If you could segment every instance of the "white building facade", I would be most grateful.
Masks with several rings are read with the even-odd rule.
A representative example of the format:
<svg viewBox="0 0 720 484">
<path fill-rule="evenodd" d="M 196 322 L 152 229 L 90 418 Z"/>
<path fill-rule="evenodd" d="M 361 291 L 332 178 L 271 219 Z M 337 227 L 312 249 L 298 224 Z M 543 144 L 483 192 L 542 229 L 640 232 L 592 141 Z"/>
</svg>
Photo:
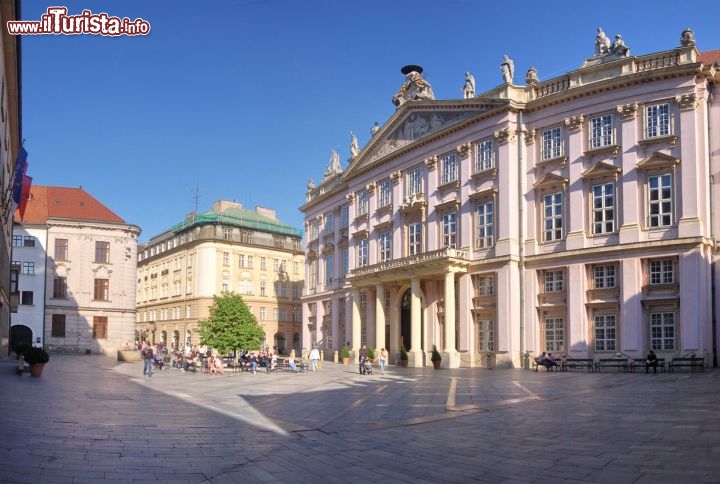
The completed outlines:
<svg viewBox="0 0 720 484">
<path fill-rule="evenodd" d="M 428 365 L 433 344 L 443 353 L 443 366 L 522 366 L 543 351 L 577 358 L 642 357 L 652 348 L 660 357 L 703 355 L 709 364 L 716 359 L 717 339 L 713 332 L 718 313 L 718 190 L 720 182 L 720 107 L 711 97 L 718 80 L 718 51 L 699 53 L 690 30 L 683 32 L 679 48 L 633 57 L 624 45 L 599 50 L 577 70 L 547 81 L 539 81 L 534 67 L 528 70 L 524 85 L 512 83 L 512 69 L 504 71 L 505 83 L 480 95 L 468 94 L 461 100 L 436 100 L 418 65 L 404 67 L 406 81 L 394 98 L 397 110 L 342 170 L 335 156 L 318 186 L 310 182 L 303 210 L 306 223 L 306 282 L 304 322 L 317 343 L 336 350 L 348 343 L 356 353 L 362 344 L 388 348 L 396 361 L 402 344 L 409 350 L 411 367 Z"/>
<path fill-rule="evenodd" d="M 140 231 L 138 227 L 127 223 L 81 188 L 33 186 L 22 221 L 17 213 L 13 237 L 13 265 L 20 268 L 18 281 L 19 299 L 17 313 L 12 315 L 11 333 L 14 340 L 30 337 L 33 344 L 55 352 L 114 354 L 118 350 L 132 345 L 135 339 L 135 303 L 137 262 L 137 241 Z"/>
</svg>

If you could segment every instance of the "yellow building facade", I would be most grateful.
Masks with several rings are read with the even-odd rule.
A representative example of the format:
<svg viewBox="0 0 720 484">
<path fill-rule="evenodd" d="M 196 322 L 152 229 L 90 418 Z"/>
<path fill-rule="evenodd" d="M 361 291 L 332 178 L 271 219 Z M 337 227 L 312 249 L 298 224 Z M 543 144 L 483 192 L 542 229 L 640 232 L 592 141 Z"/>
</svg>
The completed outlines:
<svg viewBox="0 0 720 484">
<path fill-rule="evenodd" d="M 304 256 L 301 246 L 302 235 L 300 231 L 278 221 L 274 210 L 258 207 L 253 211 L 243 209 L 240 203 L 222 200 L 215 203 L 210 211 L 201 214 L 190 213 L 185 220 L 140 246 L 138 251 L 137 300 L 137 339 L 165 344 L 172 349 L 199 343 L 198 322 L 208 318 L 214 296 L 233 292 L 240 295 L 265 331 L 265 346 L 276 346 L 282 355 L 294 349 L 298 354 L 303 348 L 300 299 L 303 283 Z"/>
</svg>

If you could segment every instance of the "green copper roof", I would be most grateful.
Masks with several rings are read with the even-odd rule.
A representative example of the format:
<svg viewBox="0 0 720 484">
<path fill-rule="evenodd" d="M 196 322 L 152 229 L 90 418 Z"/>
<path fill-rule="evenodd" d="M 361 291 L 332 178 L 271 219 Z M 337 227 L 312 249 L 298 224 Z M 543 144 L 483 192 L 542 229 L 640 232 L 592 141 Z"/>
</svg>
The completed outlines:
<svg viewBox="0 0 720 484">
<path fill-rule="evenodd" d="M 298 237 L 302 237 L 302 231 L 273 219 L 248 210 L 232 208 L 227 208 L 222 212 L 218 212 L 213 210 L 197 215 L 171 227 L 170 232 L 180 232 L 192 226 L 213 223 L 217 223 L 270 233 Z"/>
</svg>

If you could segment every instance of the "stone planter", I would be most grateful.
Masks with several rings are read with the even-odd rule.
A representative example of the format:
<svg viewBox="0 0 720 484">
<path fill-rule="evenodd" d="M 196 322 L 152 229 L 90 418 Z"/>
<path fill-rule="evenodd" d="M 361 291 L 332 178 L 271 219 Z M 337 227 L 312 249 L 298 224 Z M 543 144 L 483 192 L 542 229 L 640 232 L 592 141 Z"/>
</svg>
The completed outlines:
<svg viewBox="0 0 720 484">
<path fill-rule="evenodd" d="M 432 361 L 433 367 L 435 370 L 440 369 L 441 365 L 441 361 Z"/>
<path fill-rule="evenodd" d="M 43 369 L 45 365 L 45 363 L 35 363 L 30 365 L 30 371 L 31 377 L 40 377 L 42 374 Z"/>
<path fill-rule="evenodd" d="M 348 365 L 349 363 L 349 357 L 347 358 L 342 358 L 343 363 L 344 365 Z"/>
<path fill-rule="evenodd" d="M 408 361 L 410 360 L 400 360 L 400 366 L 403 367 L 408 367 Z"/>
</svg>

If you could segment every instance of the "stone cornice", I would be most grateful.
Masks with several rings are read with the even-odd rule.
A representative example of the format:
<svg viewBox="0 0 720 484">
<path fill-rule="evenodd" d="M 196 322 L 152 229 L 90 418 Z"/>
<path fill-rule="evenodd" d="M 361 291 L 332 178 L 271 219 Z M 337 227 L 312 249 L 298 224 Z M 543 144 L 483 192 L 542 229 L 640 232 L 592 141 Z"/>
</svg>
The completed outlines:
<svg viewBox="0 0 720 484">
<path fill-rule="evenodd" d="M 630 257 L 630 252 L 638 252 L 639 256 L 647 253 L 649 249 L 661 248 L 688 249 L 703 246 L 708 246 L 712 247 L 712 240 L 704 237 L 692 237 L 683 239 L 651 240 L 643 242 L 638 242 L 605 246 L 595 246 L 563 251 L 560 253 L 552 253 L 532 255 L 526 256 L 526 269 L 533 269 L 532 265 L 535 263 L 541 264 L 545 263 L 549 260 L 558 261 L 568 261 L 569 259 L 580 258 L 580 260 L 587 260 L 588 254 L 611 254 L 615 253 L 622 254 L 623 257 Z"/>
<path fill-rule="evenodd" d="M 698 70 L 702 64 L 698 62 L 694 62 L 667 67 L 648 70 L 618 76 L 587 84 L 569 87 L 565 90 L 530 101 L 526 103 L 526 112 L 533 112 L 550 106 L 572 101 L 581 98 L 592 96 L 601 93 L 663 79 L 669 79 L 684 76 L 693 77 L 698 75 Z"/>
</svg>

